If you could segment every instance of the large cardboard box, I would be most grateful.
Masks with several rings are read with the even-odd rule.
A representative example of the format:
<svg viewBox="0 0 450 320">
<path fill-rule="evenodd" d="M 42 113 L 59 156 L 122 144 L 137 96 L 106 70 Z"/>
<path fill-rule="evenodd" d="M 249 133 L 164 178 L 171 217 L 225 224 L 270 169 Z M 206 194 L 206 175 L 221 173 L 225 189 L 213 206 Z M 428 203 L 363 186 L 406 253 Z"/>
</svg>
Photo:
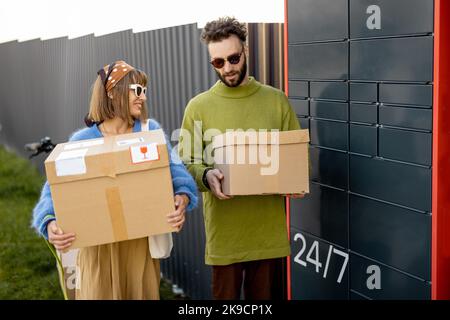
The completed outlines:
<svg viewBox="0 0 450 320">
<path fill-rule="evenodd" d="M 58 144 L 45 162 L 46 172 L 51 191 L 57 222 L 64 232 L 75 232 L 76 238 L 71 248 L 78 248 L 115 242 L 175 231 L 167 221 L 167 214 L 174 211 L 173 189 L 169 165 L 169 157 L 163 130 L 154 130 L 109 137 Z"/>
<path fill-rule="evenodd" d="M 281 131 L 230 131 L 213 138 L 213 149 L 214 167 L 220 169 L 224 175 L 222 182 L 222 191 L 228 195 L 251 195 L 309 193 L 309 159 L 308 154 L 309 130 Z"/>
</svg>

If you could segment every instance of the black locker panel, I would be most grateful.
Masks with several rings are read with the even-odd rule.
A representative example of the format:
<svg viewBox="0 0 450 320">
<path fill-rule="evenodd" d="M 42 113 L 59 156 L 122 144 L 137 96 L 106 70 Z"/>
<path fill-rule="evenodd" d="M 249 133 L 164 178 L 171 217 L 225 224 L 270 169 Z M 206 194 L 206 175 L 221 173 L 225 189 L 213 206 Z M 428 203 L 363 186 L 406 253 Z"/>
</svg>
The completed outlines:
<svg viewBox="0 0 450 320">
<path fill-rule="evenodd" d="M 309 85 L 307 81 L 289 81 L 289 96 L 292 97 L 299 97 L 303 98 L 305 97 L 309 97 Z"/>
<path fill-rule="evenodd" d="M 348 156 L 346 153 L 320 148 L 311 147 L 310 150 L 311 176 L 311 180 L 317 182 L 330 186 L 342 189 L 348 189 Z"/>
<path fill-rule="evenodd" d="M 432 81 L 433 69 L 432 56 L 433 58 L 433 37 L 427 36 L 425 37 L 419 37 L 387 39 L 378 39 L 359 41 L 352 41 L 350 44 L 350 79 L 355 80 L 403 81 Z"/>
<path fill-rule="evenodd" d="M 352 253 L 350 256 L 350 286 L 352 290 L 365 296 L 371 299 L 390 300 L 407 300 L 422 300 L 431 298 L 431 287 L 429 282 L 421 280 L 377 262 Z M 376 275 L 380 275 L 380 284 L 379 288 L 374 286 L 377 284 Z"/>
<path fill-rule="evenodd" d="M 353 192 L 419 210 L 429 212 L 431 211 L 431 169 L 389 161 L 355 155 L 350 155 L 350 190 Z"/>
<path fill-rule="evenodd" d="M 361 104 L 351 103 L 350 106 L 350 121 L 355 122 L 361 122 L 371 124 L 375 124 L 377 123 L 378 113 L 378 109 L 377 105 L 373 104 Z"/>
<path fill-rule="evenodd" d="M 334 43 L 329 43 L 309 44 L 293 46 L 289 46 L 289 78 L 291 79 L 346 79 L 348 76 L 348 48 L 346 42 L 336 42 Z"/>
<path fill-rule="evenodd" d="M 309 114 L 309 100 L 291 99 L 289 99 L 291 106 L 297 115 L 298 116 L 308 116 Z"/>
<path fill-rule="evenodd" d="M 350 100 L 354 101 L 375 102 L 377 101 L 378 91 L 377 84 L 375 83 L 363 83 L 354 82 L 350 83 Z"/>
<path fill-rule="evenodd" d="M 425 34 L 433 32 L 433 12 L 434 8 L 432 0 L 350 0 L 350 32 L 351 38 L 358 38 L 388 36 L 408 35 L 415 34 Z"/>
<path fill-rule="evenodd" d="M 423 107 L 421 108 L 431 107 L 432 103 L 432 90 L 433 90 L 431 85 L 424 85 L 402 84 L 389 84 L 381 83 L 380 86 L 380 102 L 387 104 L 404 104 L 414 106 Z"/>
<path fill-rule="evenodd" d="M 372 258 L 383 263 L 394 267 L 408 273 L 413 274 L 425 280 L 431 280 L 431 251 L 430 242 L 424 241 L 422 239 L 431 237 L 431 216 L 396 206 L 369 199 L 354 195 L 350 195 L 350 249 L 355 252 Z"/>
<path fill-rule="evenodd" d="M 317 118 L 348 121 L 348 104 L 346 103 L 333 102 L 323 101 L 311 101 L 311 107 L 310 116 Z"/>
<path fill-rule="evenodd" d="M 323 40 L 334 40 L 347 38 L 348 32 L 348 0 L 336 0 L 332 1 L 324 0 L 296 0 L 288 2 L 289 22 L 288 26 L 289 38 L 289 43 L 308 42 Z M 302 30 L 302 32 L 297 32 L 297 30 Z"/>
<path fill-rule="evenodd" d="M 368 300 L 372 300 L 368 298 L 359 293 L 356 292 L 352 290 L 350 290 L 350 295 L 349 299 L 351 300 L 355 300 L 355 301 L 359 300 L 363 301 Z"/>
<path fill-rule="evenodd" d="M 431 295 L 431 211 L 433 110 L 434 0 L 288 0 L 288 64 L 289 96 L 303 102 L 293 101 L 302 126 L 310 130 L 311 193 L 303 199 L 290 200 L 291 234 L 301 233 L 293 243 L 292 258 L 300 251 L 299 241 L 307 241 L 307 248 L 302 254 L 304 259 L 312 246 L 318 246 L 321 264 L 337 245 L 345 254 L 351 254 L 348 269 L 348 287 L 346 292 L 342 283 L 331 282 L 315 269 L 315 263 L 300 264 L 292 261 L 292 299 L 429 299 Z M 382 289 L 372 288 L 368 281 L 373 266 L 379 268 Z"/>
<path fill-rule="evenodd" d="M 348 150 L 348 126 L 346 123 L 321 120 L 310 120 L 310 136 L 311 144 L 318 145 L 335 149 L 344 150 Z"/>
<path fill-rule="evenodd" d="M 430 131 L 432 130 L 432 110 L 430 109 L 407 108 L 398 106 L 380 106 L 379 111 L 379 123 L 384 125 L 391 126 L 425 130 Z"/>
<path fill-rule="evenodd" d="M 310 82 L 310 96 L 314 98 L 326 99 L 339 100 L 348 100 L 348 86 L 346 82 Z"/>
<path fill-rule="evenodd" d="M 298 120 L 300 124 L 300 127 L 303 129 L 309 129 L 309 127 L 310 129 L 309 118 L 305 117 L 299 117 Z"/>
<path fill-rule="evenodd" d="M 379 153 L 381 157 L 386 158 L 429 166 L 431 165 L 431 152 L 432 136 L 430 133 L 418 132 L 394 129 L 381 128 L 379 131 Z"/>
<path fill-rule="evenodd" d="M 291 200 L 292 213 L 291 218 L 291 225 L 296 228 L 330 242 L 335 243 L 343 247 L 348 247 L 348 196 L 347 192 L 312 182 L 310 185 L 311 192 L 302 200 Z"/>
<path fill-rule="evenodd" d="M 372 156 L 377 156 L 377 147 L 378 143 L 377 134 L 377 128 L 373 126 L 362 125 L 350 124 L 350 152 L 357 153 Z"/>
<path fill-rule="evenodd" d="M 324 241 L 305 232 L 292 228 L 291 231 L 291 249 L 292 253 L 291 257 L 292 283 L 299 284 L 292 287 L 292 298 L 300 300 L 321 299 L 345 300 L 349 299 L 349 252 L 343 248 L 332 243 Z"/>
</svg>

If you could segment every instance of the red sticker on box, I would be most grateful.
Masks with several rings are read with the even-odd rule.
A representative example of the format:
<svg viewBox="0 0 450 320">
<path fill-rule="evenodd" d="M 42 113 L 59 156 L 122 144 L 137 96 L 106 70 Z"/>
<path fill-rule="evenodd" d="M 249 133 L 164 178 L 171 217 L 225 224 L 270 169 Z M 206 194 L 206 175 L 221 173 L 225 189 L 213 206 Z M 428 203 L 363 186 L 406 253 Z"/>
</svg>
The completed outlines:
<svg viewBox="0 0 450 320">
<path fill-rule="evenodd" d="M 130 147 L 130 151 L 133 164 L 139 163 L 157 160 L 159 159 L 159 154 L 158 150 L 157 145 L 156 143 L 150 143 L 152 144 L 147 144 L 136 146 Z"/>
</svg>

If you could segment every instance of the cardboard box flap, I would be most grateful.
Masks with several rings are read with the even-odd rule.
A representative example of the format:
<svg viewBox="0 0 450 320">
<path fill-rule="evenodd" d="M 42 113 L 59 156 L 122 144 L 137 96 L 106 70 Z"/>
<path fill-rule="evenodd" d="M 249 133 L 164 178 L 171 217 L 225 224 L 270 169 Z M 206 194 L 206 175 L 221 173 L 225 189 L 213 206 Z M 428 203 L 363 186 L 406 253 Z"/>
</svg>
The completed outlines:
<svg viewBox="0 0 450 320">
<path fill-rule="evenodd" d="M 302 130 L 280 131 L 273 132 L 269 131 L 230 131 L 213 137 L 213 149 L 234 145 L 245 145 L 268 144 L 277 144 L 275 143 L 283 144 L 306 143 L 310 141 L 308 129 L 300 129 Z"/>
<path fill-rule="evenodd" d="M 134 133 L 89 140 L 65 143 L 57 145 L 45 162 L 47 177 L 50 184 L 55 184 L 107 176 L 113 178 L 120 174 L 151 169 L 168 166 L 169 160 L 165 138 L 162 130 L 153 130 L 151 131 Z"/>
</svg>

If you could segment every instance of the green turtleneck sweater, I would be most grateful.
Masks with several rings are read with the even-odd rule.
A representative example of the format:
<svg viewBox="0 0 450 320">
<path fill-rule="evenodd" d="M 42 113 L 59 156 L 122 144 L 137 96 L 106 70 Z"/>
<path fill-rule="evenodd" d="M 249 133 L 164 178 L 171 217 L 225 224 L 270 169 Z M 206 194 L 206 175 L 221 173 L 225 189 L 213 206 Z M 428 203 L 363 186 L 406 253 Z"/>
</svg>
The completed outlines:
<svg viewBox="0 0 450 320">
<path fill-rule="evenodd" d="M 203 183 L 202 179 L 205 169 L 212 166 L 207 160 L 202 158 L 203 151 L 207 148 L 211 141 L 211 136 L 222 133 L 229 129 L 262 129 L 295 130 L 300 128 L 296 116 L 283 92 L 272 87 L 263 85 L 250 76 L 249 83 L 231 89 L 219 81 L 209 90 L 198 95 L 191 100 L 186 108 L 181 131 L 179 147 L 180 154 L 188 169 L 195 179 L 199 188 L 203 193 L 203 207 L 206 237 L 205 260 L 208 265 L 225 265 L 239 262 L 284 257 L 290 254 L 290 246 L 288 240 L 285 211 L 285 201 L 283 196 L 277 195 L 247 196 L 236 196 L 229 200 L 218 200 Z M 194 146 L 195 134 L 202 145 Z M 183 151 L 190 148 L 192 153 Z"/>
</svg>

